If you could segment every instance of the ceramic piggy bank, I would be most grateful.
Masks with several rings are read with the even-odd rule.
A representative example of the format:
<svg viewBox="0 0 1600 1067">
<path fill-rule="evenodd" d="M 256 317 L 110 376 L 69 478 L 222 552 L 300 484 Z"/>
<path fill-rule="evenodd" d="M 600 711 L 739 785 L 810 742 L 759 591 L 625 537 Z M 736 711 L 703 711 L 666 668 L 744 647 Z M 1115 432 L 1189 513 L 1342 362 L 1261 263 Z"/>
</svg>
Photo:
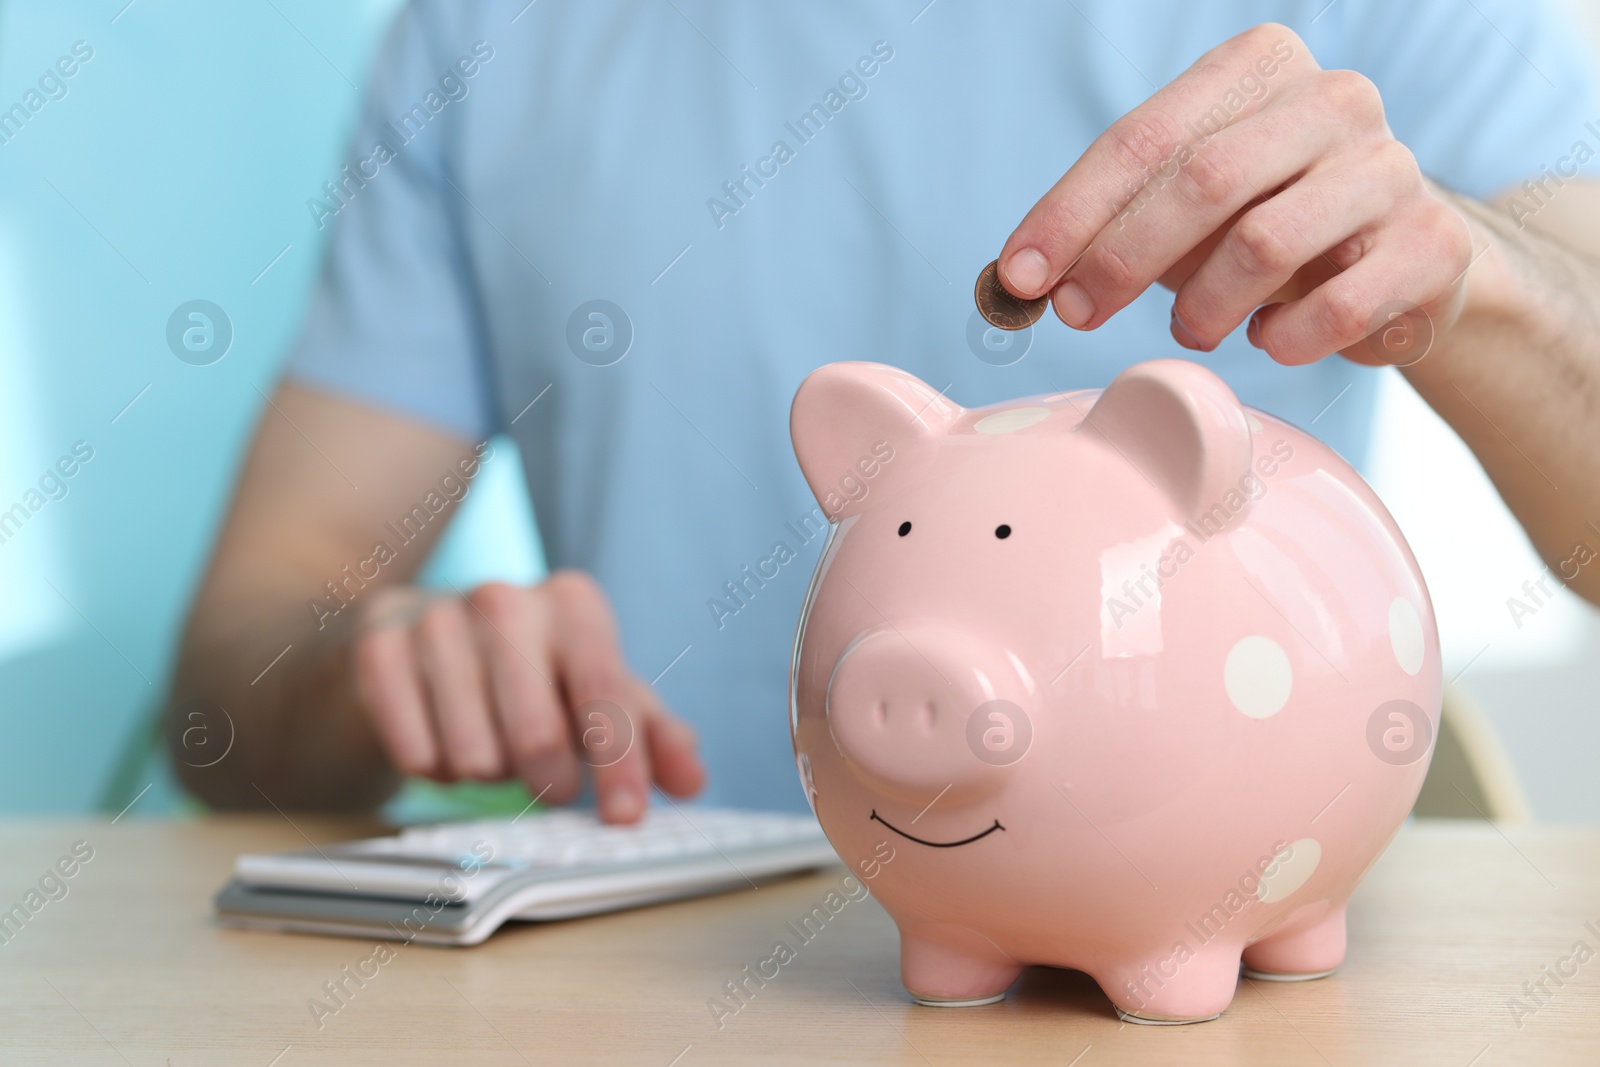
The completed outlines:
<svg viewBox="0 0 1600 1067">
<path fill-rule="evenodd" d="M 1342 964 L 1347 899 L 1405 818 L 1420 789 L 1438 726 L 1442 672 L 1431 604 L 1416 562 L 1383 504 L 1347 463 L 1304 431 L 1241 404 L 1222 381 L 1198 364 L 1161 359 L 1131 367 L 1106 388 L 966 410 L 907 373 L 874 363 L 839 363 L 816 370 L 795 395 L 790 428 L 802 472 L 835 526 L 805 600 L 791 671 L 791 729 L 801 781 L 830 840 L 898 924 L 903 985 L 920 1004 L 966 1006 L 999 1000 L 1027 964 L 1072 968 L 1091 974 L 1123 1017 L 1152 1023 L 1213 1019 L 1229 1005 L 1241 974 L 1283 980 L 1322 977 Z"/>
</svg>

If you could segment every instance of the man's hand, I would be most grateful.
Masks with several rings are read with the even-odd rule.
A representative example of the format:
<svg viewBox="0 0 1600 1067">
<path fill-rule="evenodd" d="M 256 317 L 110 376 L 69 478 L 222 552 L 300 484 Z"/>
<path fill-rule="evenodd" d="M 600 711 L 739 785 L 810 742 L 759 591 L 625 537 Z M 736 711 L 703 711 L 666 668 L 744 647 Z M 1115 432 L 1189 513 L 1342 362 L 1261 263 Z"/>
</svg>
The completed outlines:
<svg viewBox="0 0 1600 1067">
<path fill-rule="evenodd" d="M 1410 151 L 1390 134 L 1377 88 L 1358 72 L 1320 69 L 1303 42 L 1286 26 L 1268 24 L 1246 31 L 1213 50 L 1098 138 L 1012 233 L 1000 256 L 1000 278 L 1011 292 L 1029 299 L 1050 292 L 1059 318 L 1076 329 L 1095 329 L 1157 281 L 1176 291 L 1170 331 L 1183 347 L 1208 352 L 1249 316 L 1248 339 L 1282 364 L 1305 364 L 1336 351 L 1365 363 L 1400 362 L 1374 337 L 1398 315 L 1422 309 L 1436 334 L 1446 332 L 1459 316 L 1474 243 L 1466 221 L 1422 176 Z"/>
<path fill-rule="evenodd" d="M 642 816 L 651 782 L 682 797 L 699 790 L 704 777 L 691 728 L 663 710 L 650 687 L 627 672 L 606 598 L 591 578 L 563 571 L 528 589 L 490 583 L 464 596 L 438 596 L 411 584 L 492 451 L 446 434 L 426 424 L 307 387 L 285 383 L 265 409 L 212 560 L 195 600 L 176 668 L 167 722 L 175 769 L 185 785 L 214 808 L 371 809 L 392 793 L 402 771 L 440 779 L 520 777 L 543 800 L 568 800 L 578 790 L 586 762 L 596 782 L 602 818 L 626 822 Z M 221 758 L 189 751 L 191 702 L 198 699 L 232 730 Z M 392 523 L 396 515 L 422 519 L 420 531 L 400 535 Z"/>
<path fill-rule="evenodd" d="M 1223 43 L 1100 136 L 1013 232 L 999 257 L 1001 282 L 1024 299 L 1050 293 L 1060 319 L 1079 330 L 1098 327 L 1157 280 L 1175 292 L 1171 331 L 1184 347 L 1208 352 L 1249 316 L 1248 339 L 1282 364 L 1305 364 L 1335 352 L 1362 363 L 1399 365 L 1412 385 L 1469 445 L 1549 566 L 1575 591 L 1600 604 L 1600 455 L 1591 445 L 1600 432 L 1600 236 L 1594 225 L 1600 184 L 1541 177 L 1541 196 L 1532 208 L 1512 195 L 1493 207 L 1440 189 L 1423 178 L 1411 153 L 1390 134 L 1376 87 L 1356 72 L 1321 70 L 1293 30 L 1268 23 Z"/>
<path fill-rule="evenodd" d="M 383 589 L 367 607 L 353 650 L 358 696 L 394 765 L 403 772 L 439 780 L 520 778 L 535 796 L 558 803 L 572 799 L 581 786 L 582 763 L 593 769 L 601 814 L 609 822 L 632 822 L 643 814 L 652 780 L 669 794 L 686 797 L 698 791 L 704 779 L 691 727 L 665 710 L 648 684 L 630 673 L 623 662 L 605 594 L 580 572 L 566 570 L 531 588 L 489 583 L 462 597 L 436 595 L 408 586 Z"/>
</svg>

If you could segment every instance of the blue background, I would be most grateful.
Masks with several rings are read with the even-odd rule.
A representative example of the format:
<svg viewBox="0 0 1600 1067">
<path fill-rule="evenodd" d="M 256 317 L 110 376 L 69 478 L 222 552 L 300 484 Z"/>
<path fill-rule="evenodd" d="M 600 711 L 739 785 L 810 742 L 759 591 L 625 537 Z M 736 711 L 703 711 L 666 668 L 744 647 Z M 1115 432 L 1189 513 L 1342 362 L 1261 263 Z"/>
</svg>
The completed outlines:
<svg viewBox="0 0 1600 1067">
<path fill-rule="evenodd" d="M 147 740 L 150 709 L 164 688 L 182 621 L 228 498 L 229 483 L 302 317 L 327 232 L 317 229 L 305 204 L 336 171 L 373 52 L 399 0 L 275 0 L 237 4 L 113 0 L 108 3 L 0 4 L 0 109 L 11 107 L 80 39 L 95 55 L 0 151 L 0 511 L 15 503 L 76 440 L 89 442 L 95 457 L 0 550 L 0 811 L 118 810 L 149 784 L 136 813 L 170 811 L 181 800 Z M 505 462 L 490 465 L 430 566 L 433 580 L 532 579 L 542 569 L 513 448 L 504 448 Z M 206 367 L 181 362 L 166 345 L 166 321 L 177 306 L 195 298 L 216 302 L 230 318 L 235 336 L 226 357 Z"/>
</svg>

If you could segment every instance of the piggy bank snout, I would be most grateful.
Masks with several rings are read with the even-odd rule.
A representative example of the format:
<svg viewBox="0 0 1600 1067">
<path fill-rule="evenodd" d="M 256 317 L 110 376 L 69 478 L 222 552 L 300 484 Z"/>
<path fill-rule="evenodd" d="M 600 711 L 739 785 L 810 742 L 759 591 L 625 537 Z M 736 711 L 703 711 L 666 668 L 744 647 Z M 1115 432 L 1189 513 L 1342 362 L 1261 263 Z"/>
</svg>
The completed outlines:
<svg viewBox="0 0 1600 1067">
<path fill-rule="evenodd" d="M 871 788 L 892 798 L 921 806 L 940 793 L 942 807 L 979 799 L 999 787 L 1004 768 L 1024 754 L 1033 734 L 1025 712 L 1022 679 L 1000 650 L 960 630 L 933 625 L 902 624 L 877 628 L 862 635 L 849 646 L 835 668 L 827 693 L 827 718 L 834 738 L 850 769 Z"/>
</svg>

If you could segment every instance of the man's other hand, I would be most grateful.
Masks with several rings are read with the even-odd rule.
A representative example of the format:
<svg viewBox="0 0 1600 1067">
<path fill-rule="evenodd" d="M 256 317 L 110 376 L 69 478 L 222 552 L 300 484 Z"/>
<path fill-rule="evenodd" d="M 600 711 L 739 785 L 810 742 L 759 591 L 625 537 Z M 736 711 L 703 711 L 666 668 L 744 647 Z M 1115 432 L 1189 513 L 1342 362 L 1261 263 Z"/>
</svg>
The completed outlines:
<svg viewBox="0 0 1600 1067">
<path fill-rule="evenodd" d="M 700 790 L 704 777 L 691 727 L 665 709 L 649 684 L 629 672 L 622 658 L 610 610 L 600 586 L 579 571 L 561 571 L 533 587 L 488 583 L 462 596 L 438 594 L 409 586 L 385 588 L 368 603 L 352 651 L 359 701 L 399 771 L 440 781 L 521 779 L 536 798 L 558 802 L 571 800 L 581 788 L 583 764 L 593 772 L 601 815 L 608 822 L 633 822 L 645 812 L 651 782 L 672 796 L 688 796 Z"/>
</svg>

